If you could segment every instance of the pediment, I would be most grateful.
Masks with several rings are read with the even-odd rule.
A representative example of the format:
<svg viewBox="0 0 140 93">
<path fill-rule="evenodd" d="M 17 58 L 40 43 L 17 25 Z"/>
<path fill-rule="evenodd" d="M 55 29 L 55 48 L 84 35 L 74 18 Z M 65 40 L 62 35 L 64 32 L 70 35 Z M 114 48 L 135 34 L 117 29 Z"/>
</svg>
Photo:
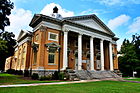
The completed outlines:
<svg viewBox="0 0 140 93">
<path fill-rule="evenodd" d="M 54 42 L 49 43 L 45 44 L 46 47 L 60 47 L 60 45 Z"/>
<path fill-rule="evenodd" d="M 18 42 L 21 38 L 22 38 L 27 34 L 29 34 L 29 32 L 22 30 L 21 30 L 17 39 Z"/>
<path fill-rule="evenodd" d="M 18 40 L 26 34 L 25 31 L 21 30 L 19 35 L 17 39 Z"/>
<path fill-rule="evenodd" d="M 101 21 L 97 16 L 93 14 L 94 15 L 89 15 L 79 16 L 64 18 L 67 20 L 69 20 L 82 25 L 92 28 L 105 33 L 109 34 L 114 36 L 115 34 Z"/>
<path fill-rule="evenodd" d="M 92 19 L 87 19 L 85 20 L 78 20 L 73 22 L 75 22 L 86 26 L 91 28 L 96 29 L 103 32 L 110 33 L 102 27 L 99 25 L 101 24 L 99 24 Z"/>
</svg>

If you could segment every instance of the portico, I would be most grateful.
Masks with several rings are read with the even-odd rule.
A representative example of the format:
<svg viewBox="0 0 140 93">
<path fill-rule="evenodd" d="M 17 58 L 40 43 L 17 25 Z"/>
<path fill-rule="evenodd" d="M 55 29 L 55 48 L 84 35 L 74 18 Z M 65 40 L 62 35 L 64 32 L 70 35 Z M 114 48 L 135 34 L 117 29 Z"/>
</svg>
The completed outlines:
<svg viewBox="0 0 140 93">
<path fill-rule="evenodd" d="M 63 60 L 63 67 L 66 67 L 62 69 L 66 69 L 67 67 L 71 69 L 78 70 L 86 69 L 87 70 L 109 70 L 113 71 L 113 64 L 112 49 L 112 45 L 111 40 L 109 41 L 105 40 L 105 38 L 93 36 L 91 35 L 86 35 L 81 32 L 79 32 L 79 33 L 73 30 L 68 30 L 68 28 L 66 32 L 65 30 L 63 31 L 64 35 L 64 41 L 65 41 L 63 46 L 64 46 L 63 48 L 65 52 L 64 51 Z M 100 56 L 100 58 L 98 57 L 100 59 L 97 59 L 97 56 Z M 100 47 L 99 49 L 95 46 L 99 46 Z M 98 43 L 98 45 L 95 44 Z M 66 51 L 65 51 L 66 49 L 68 50 Z M 83 67 L 84 65 L 85 67 L 85 68 Z M 97 43 L 94 43 L 95 42 Z"/>
</svg>

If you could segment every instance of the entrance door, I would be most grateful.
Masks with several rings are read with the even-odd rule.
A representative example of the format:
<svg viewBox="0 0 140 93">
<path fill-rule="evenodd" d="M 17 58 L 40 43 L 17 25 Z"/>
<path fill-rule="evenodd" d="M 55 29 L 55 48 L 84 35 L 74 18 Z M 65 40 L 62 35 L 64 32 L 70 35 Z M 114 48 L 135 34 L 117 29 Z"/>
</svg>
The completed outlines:
<svg viewBox="0 0 140 93">
<path fill-rule="evenodd" d="M 88 59 L 86 63 L 87 65 L 87 70 L 90 70 L 90 60 Z"/>
<path fill-rule="evenodd" d="M 96 67 L 97 69 L 101 69 L 101 61 L 100 60 L 96 60 Z"/>
</svg>

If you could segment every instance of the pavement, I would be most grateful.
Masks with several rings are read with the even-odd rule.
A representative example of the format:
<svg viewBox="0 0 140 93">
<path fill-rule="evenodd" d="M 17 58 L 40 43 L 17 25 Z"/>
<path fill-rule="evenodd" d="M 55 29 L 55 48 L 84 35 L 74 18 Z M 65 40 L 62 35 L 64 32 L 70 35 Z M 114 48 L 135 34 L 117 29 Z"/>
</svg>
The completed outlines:
<svg viewBox="0 0 140 93">
<path fill-rule="evenodd" d="M 32 86 L 46 85 L 54 85 L 67 84 L 80 83 L 93 82 L 107 80 L 112 80 L 117 81 L 119 80 L 112 78 L 108 78 L 110 79 L 99 79 L 87 80 L 73 81 L 64 82 L 60 82 L 46 83 L 40 83 L 26 84 L 21 84 L 7 85 L 0 85 L 0 87 L 19 87 Z"/>
<path fill-rule="evenodd" d="M 135 81 L 123 80 L 122 78 L 118 79 L 112 78 L 107 78 L 105 79 L 99 79 L 87 80 L 73 81 L 64 82 L 60 82 L 46 83 L 40 83 L 26 84 L 20 84 L 6 85 L 0 85 L 0 87 L 20 87 L 33 86 L 47 85 L 54 85 L 67 84 L 80 83 L 93 82 L 102 81 L 109 80 L 116 81 L 129 82 L 136 83 L 140 83 L 139 81 Z"/>
</svg>

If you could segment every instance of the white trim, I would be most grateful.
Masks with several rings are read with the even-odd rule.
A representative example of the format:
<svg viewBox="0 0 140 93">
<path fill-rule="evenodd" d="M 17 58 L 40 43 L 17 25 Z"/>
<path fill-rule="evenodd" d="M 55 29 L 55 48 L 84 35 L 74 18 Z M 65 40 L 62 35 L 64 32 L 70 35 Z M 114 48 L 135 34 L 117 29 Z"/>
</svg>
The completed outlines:
<svg viewBox="0 0 140 93">
<path fill-rule="evenodd" d="M 48 40 L 57 41 L 58 41 L 58 33 L 48 32 Z M 51 34 L 55 34 L 56 35 L 56 39 L 51 39 L 50 36 Z"/>
<path fill-rule="evenodd" d="M 110 59 L 110 70 L 113 71 L 113 62 L 112 49 L 112 43 L 110 41 L 109 45 L 109 49 Z"/>
<path fill-rule="evenodd" d="M 94 48 L 93 39 L 95 38 L 91 37 L 90 38 L 90 70 L 94 70 Z"/>
<path fill-rule="evenodd" d="M 104 68 L 104 50 L 103 46 L 104 48 L 103 44 L 103 40 L 100 40 L 100 47 L 101 59 L 101 69 L 103 72 Z"/>
<path fill-rule="evenodd" d="M 66 24 L 61 28 L 68 29 L 71 31 L 78 33 L 80 32 L 85 35 L 93 37 L 94 36 L 96 38 L 102 39 L 112 42 L 112 38 L 105 35 L 97 34 L 99 33 L 91 32 L 92 31 L 82 29 L 77 27 L 71 26 L 67 24 Z"/>
<path fill-rule="evenodd" d="M 31 41 L 31 37 L 26 37 L 26 38 L 22 40 L 19 42 L 18 41 L 18 46 L 19 46 L 28 41 Z"/>
<path fill-rule="evenodd" d="M 58 30 L 62 30 L 60 25 L 51 23 L 49 22 L 43 21 L 41 22 L 37 25 L 37 26 L 33 28 L 33 31 L 35 31 L 41 27 L 42 26 L 46 26 L 46 27 Z"/>
<path fill-rule="evenodd" d="M 82 68 L 82 34 L 79 34 L 78 37 L 78 70 L 81 70 Z"/>
<path fill-rule="evenodd" d="M 67 43 L 68 45 L 68 31 L 64 31 L 64 35 L 63 39 L 64 37 L 63 41 L 64 39 L 63 43 L 64 41 L 63 46 L 63 66 L 62 70 L 65 70 L 68 65 L 68 58 L 67 53 L 68 47 Z"/>
</svg>

